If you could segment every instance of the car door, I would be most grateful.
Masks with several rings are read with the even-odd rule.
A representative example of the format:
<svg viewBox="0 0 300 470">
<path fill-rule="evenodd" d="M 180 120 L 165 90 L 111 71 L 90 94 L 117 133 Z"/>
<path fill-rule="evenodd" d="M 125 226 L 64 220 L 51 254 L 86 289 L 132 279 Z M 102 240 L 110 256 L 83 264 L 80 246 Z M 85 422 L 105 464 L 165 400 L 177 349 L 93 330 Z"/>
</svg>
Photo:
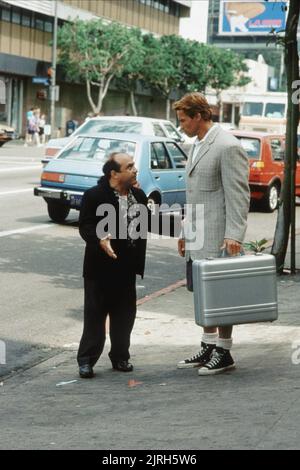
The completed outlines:
<svg viewBox="0 0 300 470">
<path fill-rule="evenodd" d="M 179 204 L 183 207 L 186 202 L 186 182 L 185 178 L 186 174 L 186 170 L 187 156 L 176 143 L 172 142 L 167 142 L 166 145 L 169 154 L 172 160 L 175 167 L 175 175 L 176 173 L 178 191 L 176 201 Z"/>
<path fill-rule="evenodd" d="M 177 172 L 165 146 L 164 142 L 151 142 L 150 163 L 150 171 L 153 182 L 155 188 L 158 189 L 161 195 L 161 202 L 170 205 L 176 203 L 178 188 L 178 177 Z"/>
</svg>

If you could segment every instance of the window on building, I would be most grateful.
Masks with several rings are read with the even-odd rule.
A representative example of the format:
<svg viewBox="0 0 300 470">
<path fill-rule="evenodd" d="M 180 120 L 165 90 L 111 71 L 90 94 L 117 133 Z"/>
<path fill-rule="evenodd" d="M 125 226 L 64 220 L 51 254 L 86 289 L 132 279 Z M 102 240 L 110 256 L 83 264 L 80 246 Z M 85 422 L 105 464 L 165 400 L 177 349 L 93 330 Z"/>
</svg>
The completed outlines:
<svg viewBox="0 0 300 470">
<path fill-rule="evenodd" d="M 2 7 L 1 10 L 1 18 L 3 21 L 7 21 L 10 22 L 11 20 L 11 8 L 9 7 Z"/>
<path fill-rule="evenodd" d="M 44 31 L 44 21 L 40 18 L 35 18 L 35 28 L 41 31 Z"/>
<path fill-rule="evenodd" d="M 12 23 L 17 24 L 21 24 L 21 11 L 19 9 L 13 8 L 12 13 Z"/>
<path fill-rule="evenodd" d="M 44 24 L 44 28 L 45 32 L 47 32 L 52 33 L 53 31 L 53 23 L 49 21 L 45 21 Z"/>
<path fill-rule="evenodd" d="M 23 13 L 22 12 L 22 17 L 21 22 L 22 26 L 29 27 L 31 26 L 31 16 L 29 14 Z"/>
<path fill-rule="evenodd" d="M 169 14 L 171 14 L 178 17 L 180 16 L 180 7 L 179 5 L 174 3 L 169 0 L 139 0 L 139 2 L 143 4 Z"/>
</svg>

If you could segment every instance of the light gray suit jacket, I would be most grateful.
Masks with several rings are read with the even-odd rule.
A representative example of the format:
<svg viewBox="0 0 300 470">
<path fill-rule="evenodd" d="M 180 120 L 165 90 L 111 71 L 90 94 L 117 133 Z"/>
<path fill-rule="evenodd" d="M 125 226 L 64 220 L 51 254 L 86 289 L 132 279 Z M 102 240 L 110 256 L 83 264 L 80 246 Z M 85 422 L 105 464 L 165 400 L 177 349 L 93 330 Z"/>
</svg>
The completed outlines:
<svg viewBox="0 0 300 470">
<path fill-rule="evenodd" d="M 225 238 L 243 242 L 247 226 L 247 216 L 249 208 L 250 194 L 248 180 L 249 165 L 247 156 L 236 137 L 225 131 L 217 124 L 199 149 L 192 162 L 193 147 L 191 150 L 186 167 L 186 196 L 189 207 L 188 223 L 189 227 L 198 237 L 198 242 L 186 242 L 186 259 L 202 259 L 208 257 L 218 257 L 220 253 L 220 248 Z M 188 238 L 193 238 L 190 234 Z"/>
</svg>

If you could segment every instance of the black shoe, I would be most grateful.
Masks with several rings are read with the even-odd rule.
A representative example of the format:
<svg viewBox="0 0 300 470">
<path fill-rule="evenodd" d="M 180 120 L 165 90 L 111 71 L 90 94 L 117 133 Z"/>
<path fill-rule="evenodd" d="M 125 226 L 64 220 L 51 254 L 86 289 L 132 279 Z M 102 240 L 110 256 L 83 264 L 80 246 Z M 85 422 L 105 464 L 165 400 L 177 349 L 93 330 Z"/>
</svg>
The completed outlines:
<svg viewBox="0 0 300 470">
<path fill-rule="evenodd" d="M 126 360 L 122 360 L 124 361 L 114 362 L 112 362 L 112 366 L 114 370 L 117 370 L 123 372 L 131 372 L 133 369 L 133 365 Z"/>
<path fill-rule="evenodd" d="M 212 375 L 224 372 L 235 368 L 235 364 L 229 350 L 224 349 L 220 347 L 216 347 L 216 348 L 209 362 L 207 362 L 204 366 L 199 369 L 198 373 L 200 376 L 207 375 Z"/>
<path fill-rule="evenodd" d="M 93 368 L 89 364 L 86 364 L 79 366 L 79 376 L 82 378 L 93 378 L 94 376 Z"/>
<path fill-rule="evenodd" d="M 177 365 L 178 368 L 187 368 L 200 367 L 206 364 L 210 359 L 214 349 L 215 349 L 216 345 L 214 344 L 209 344 L 202 342 L 201 343 L 201 350 L 195 355 L 190 358 L 180 361 Z"/>
</svg>

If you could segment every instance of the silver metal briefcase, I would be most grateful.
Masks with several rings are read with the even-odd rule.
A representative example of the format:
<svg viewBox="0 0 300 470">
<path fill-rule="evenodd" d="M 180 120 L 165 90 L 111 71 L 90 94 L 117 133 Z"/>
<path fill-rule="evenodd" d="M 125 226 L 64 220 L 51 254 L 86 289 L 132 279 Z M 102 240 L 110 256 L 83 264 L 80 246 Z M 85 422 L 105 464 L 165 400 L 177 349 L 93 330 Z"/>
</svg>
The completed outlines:
<svg viewBox="0 0 300 470">
<path fill-rule="evenodd" d="M 278 307 L 275 257 L 271 255 L 258 253 L 254 255 L 250 255 L 197 260 L 193 261 L 193 282 L 195 313 L 196 324 L 207 327 L 214 326 L 222 326 L 258 322 L 275 321 L 278 317 Z"/>
</svg>

